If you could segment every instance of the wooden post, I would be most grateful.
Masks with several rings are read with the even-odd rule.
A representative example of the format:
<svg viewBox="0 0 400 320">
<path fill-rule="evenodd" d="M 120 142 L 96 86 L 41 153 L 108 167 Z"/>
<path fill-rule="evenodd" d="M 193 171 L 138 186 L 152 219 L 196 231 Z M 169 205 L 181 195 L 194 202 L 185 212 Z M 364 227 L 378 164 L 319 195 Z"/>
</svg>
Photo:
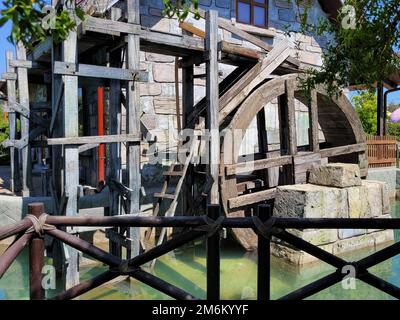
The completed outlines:
<svg viewBox="0 0 400 320">
<path fill-rule="evenodd" d="M 119 80 L 110 80 L 110 134 L 115 135 L 121 133 L 121 84 Z M 121 143 L 113 143 L 110 147 L 110 178 L 119 182 L 121 182 L 121 159 L 120 155 L 121 151 Z M 118 193 L 110 190 L 111 203 L 107 213 L 112 216 L 120 214 L 120 198 Z M 110 65 L 113 67 L 121 67 L 121 50 L 118 49 L 110 53 Z M 118 257 L 121 257 L 121 246 L 109 239 L 110 252 Z M 113 230 L 118 233 L 118 228 L 114 228 Z"/>
<path fill-rule="evenodd" d="M 126 147 L 127 159 L 128 186 L 132 191 L 129 203 L 129 214 L 139 214 L 140 210 L 140 192 L 141 186 L 140 163 L 140 142 L 129 142 Z M 128 81 L 126 90 L 127 98 L 126 112 L 127 126 L 127 134 L 140 134 L 140 106 L 139 81 Z M 126 67 L 129 69 L 139 70 L 140 66 L 140 38 L 138 35 L 128 34 L 128 41 L 127 60 Z M 140 24 L 140 19 L 139 0 L 128 0 L 127 4 L 128 22 L 134 24 Z M 129 236 L 132 240 L 129 252 L 131 257 L 133 257 L 139 254 L 140 238 L 140 229 L 132 226 L 129 230 Z"/>
<path fill-rule="evenodd" d="M 219 94 L 218 71 L 218 12 L 214 10 L 206 11 L 206 32 L 205 47 L 208 55 L 207 59 L 206 68 L 207 79 L 206 86 L 207 114 L 208 126 L 210 138 L 209 143 L 209 173 L 214 181 L 210 192 L 209 201 L 212 204 L 219 204 L 219 168 L 220 150 L 219 127 Z"/>
<path fill-rule="evenodd" d="M 261 235 L 258 235 L 258 257 L 257 290 L 257 296 L 258 300 L 270 300 L 270 245 L 270 241 Z M 258 205 L 258 216 L 262 222 L 267 221 L 272 215 L 272 207 L 266 204 Z"/>
<path fill-rule="evenodd" d="M 30 177 L 30 148 L 29 143 L 21 150 L 22 166 L 22 193 L 25 197 L 29 196 L 29 188 L 31 184 Z M 18 87 L 19 101 L 22 106 L 29 110 L 30 106 L 29 105 L 28 77 L 27 68 L 17 68 L 18 83 Z M 21 139 L 29 135 L 29 122 L 28 118 L 22 116 L 20 117 L 21 131 Z M 17 45 L 16 52 L 17 59 L 22 60 L 26 60 L 26 50 L 23 44 L 20 41 Z"/>
<path fill-rule="evenodd" d="M 44 252 L 45 248 L 44 243 L 44 239 L 37 234 L 31 239 L 29 246 L 29 277 L 30 299 L 33 300 L 45 300 L 45 292 L 42 286 L 42 271 L 44 264 Z M 29 203 L 28 206 L 28 213 L 38 218 L 42 215 L 44 211 L 44 207 L 43 203 Z"/>
<path fill-rule="evenodd" d="M 18 189 L 17 184 L 17 178 L 19 175 L 19 168 L 17 158 L 18 160 L 18 152 L 16 153 L 14 147 L 10 147 L 10 159 L 11 173 L 10 182 L 11 192 L 15 192 Z M 7 97 L 9 106 L 16 103 L 16 95 L 15 80 L 10 80 L 10 78 L 7 82 Z M 9 137 L 11 141 L 16 139 L 16 112 L 10 112 L 8 117 L 9 125 Z M 15 68 L 10 66 L 10 62 L 13 58 L 13 54 L 12 51 L 6 51 L 6 71 L 11 73 L 15 73 Z"/>
<path fill-rule="evenodd" d="M 77 145 L 66 145 L 64 148 L 64 192 L 68 199 L 66 207 L 66 216 L 72 216 L 78 214 L 78 201 L 79 169 L 79 151 Z M 79 137 L 78 98 L 78 76 L 63 75 L 64 89 L 63 103 L 64 137 Z M 69 259 L 66 274 L 66 287 L 69 288 L 79 283 L 79 256 L 78 251 L 68 246 Z M 70 63 L 77 63 L 77 31 L 71 30 L 67 38 L 62 44 L 63 61 Z M 67 10 L 74 10 L 75 4 L 66 0 L 63 7 Z"/>
<path fill-rule="evenodd" d="M 319 136 L 318 115 L 317 94 L 317 90 L 312 90 L 310 95 L 309 116 L 309 130 L 310 134 L 309 135 L 309 139 L 310 151 L 317 152 L 319 152 Z"/>
<path fill-rule="evenodd" d="M 382 81 L 378 83 L 377 92 L 377 136 L 381 136 L 385 135 L 384 127 L 384 120 L 383 122 L 384 117 L 383 113 L 384 105 L 384 89 Z"/>
<path fill-rule="evenodd" d="M 194 68 L 193 64 L 182 67 L 182 105 L 183 129 L 188 128 L 188 117 L 193 110 L 194 104 Z M 184 215 L 193 203 L 192 201 L 193 197 L 192 191 L 194 183 L 193 173 L 193 167 L 189 166 L 186 177 L 184 182 L 184 186 L 182 194 L 182 211 Z M 182 59 L 182 62 L 187 60 Z"/>
<path fill-rule="evenodd" d="M 207 300 L 220 300 L 220 235 L 218 231 L 215 234 L 207 238 L 207 296 Z M 214 220 L 218 219 L 220 215 L 220 206 L 216 204 L 207 206 L 207 213 L 208 217 Z"/>
<path fill-rule="evenodd" d="M 279 105 L 279 112 L 280 134 L 280 143 L 281 155 L 291 155 L 293 156 L 297 154 L 297 146 L 296 127 L 295 116 L 294 93 L 293 83 L 289 81 L 285 81 L 285 94 L 279 97 L 278 101 Z M 294 169 L 293 163 L 292 165 L 287 165 L 283 167 L 283 184 L 291 184 L 295 182 Z"/>
</svg>

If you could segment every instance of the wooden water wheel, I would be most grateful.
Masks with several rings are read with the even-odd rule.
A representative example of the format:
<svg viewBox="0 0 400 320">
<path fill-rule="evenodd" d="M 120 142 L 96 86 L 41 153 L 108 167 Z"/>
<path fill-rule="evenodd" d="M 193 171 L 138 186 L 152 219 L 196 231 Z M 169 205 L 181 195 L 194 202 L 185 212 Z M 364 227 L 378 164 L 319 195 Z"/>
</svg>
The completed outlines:
<svg viewBox="0 0 400 320">
<path fill-rule="evenodd" d="M 261 84 L 247 96 L 246 99 L 236 108 L 236 112 L 225 118 L 225 131 L 232 134 L 226 134 L 221 143 L 220 187 L 223 206 L 226 215 L 232 217 L 251 215 L 259 203 L 274 199 L 277 185 L 300 183 L 305 183 L 307 171 L 313 164 L 332 162 L 357 163 L 360 167 L 362 176 L 366 176 L 368 166 L 366 152 L 365 135 L 360 121 L 351 104 L 345 96 L 341 95 L 336 99 L 330 99 L 323 88 L 314 89 L 309 97 L 305 97 L 299 89 L 298 74 L 291 74 L 277 77 Z M 268 144 L 265 123 L 265 106 L 276 100 L 278 104 L 279 126 L 279 149 L 272 151 L 268 149 Z M 296 99 L 308 107 L 309 121 L 309 142 L 307 146 L 297 147 L 295 108 Z M 244 137 L 231 132 L 244 132 L 252 122 L 255 117 L 257 120 L 258 152 L 252 155 L 250 160 L 240 155 L 240 146 Z M 234 235 L 244 248 L 251 250 L 256 249 L 257 241 L 255 233 L 250 229 L 233 229 Z"/>
</svg>

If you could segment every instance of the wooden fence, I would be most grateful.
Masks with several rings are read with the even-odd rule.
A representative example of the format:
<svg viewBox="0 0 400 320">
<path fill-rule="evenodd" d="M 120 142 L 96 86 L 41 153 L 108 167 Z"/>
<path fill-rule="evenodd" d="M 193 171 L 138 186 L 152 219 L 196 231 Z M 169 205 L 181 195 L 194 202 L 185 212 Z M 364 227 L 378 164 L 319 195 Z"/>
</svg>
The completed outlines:
<svg viewBox="0 0 400 320">
<path fill-rule="evenodd" d="M 395 136 L 377 136 L 367 135 L 368 155 L 369 168 L 385 167 L 396 166 L 397 154 L 397 142 Z"/>
</svg>

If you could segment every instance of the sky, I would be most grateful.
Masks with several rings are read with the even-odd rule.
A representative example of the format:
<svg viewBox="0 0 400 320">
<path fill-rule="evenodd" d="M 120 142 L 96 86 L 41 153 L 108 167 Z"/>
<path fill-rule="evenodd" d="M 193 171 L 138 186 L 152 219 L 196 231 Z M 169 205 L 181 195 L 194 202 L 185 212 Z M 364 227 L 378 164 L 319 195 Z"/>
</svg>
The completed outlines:
<svg viewBox="0 0 400 320">
<path fill-rule="evenodd" d="M 9 41 L 8 43 L 7 37 L 9 36 L 11 28 L 11 23 L 9 22 L 2 27 L 0 27 L 0 74 L 5 72 L 6 70 L 5 59 L 5 54 L 6 50 L 13 50 L 15 57 L 15 51 L 13 46 Z M 389 105 L 392 102 L 398 104 L 400 104 L 400 91 L 390 94 L 388 97 L 388 101 Z M 354 91 L 349 94 L 350 101 L 353 96 L 359 94 L 359 91 Z M 3 5 L 0 1 L 0 9 L 2 9 Z"/>
</svg>

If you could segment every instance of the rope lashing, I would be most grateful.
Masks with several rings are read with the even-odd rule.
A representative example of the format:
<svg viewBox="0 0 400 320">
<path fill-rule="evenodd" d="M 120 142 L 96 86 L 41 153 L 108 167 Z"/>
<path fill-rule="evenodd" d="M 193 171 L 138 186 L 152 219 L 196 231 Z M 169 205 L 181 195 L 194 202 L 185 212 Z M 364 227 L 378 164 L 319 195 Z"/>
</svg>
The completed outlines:
<svg viewBox="0 0 400 320">
<path fill-rule="evenodd" d="M 27 213 L 26 218 L 27 218 L 32 222 L 32 226 L 28 229 L 27 229 L 26 233 L 30 233 L 34 232 L 37 234 L 41 237 L 43 237 L 46 230 L 52 230 L 57 228 L 54 225 L 46 224 L 47 214 L 43 214 L 38 218 L 35 216 Z"/>
<path fill-rule="evenodd" d="M 204 219 L 206 223 L 205 225 L 194 228 L 193 229 L 193 230 L 207 232 L 206 236 L 209 237 L 213 236 L 213 235 L 221 229 L 223 220 L 224 220 L 224 216 L 221 216 L 214 220 L 206 216 Z"/>
<path fill-rule="evenodd" d="M 275 222 L 276 222 L 276 218 L 274 217 L 269 218 L 266 222 L 262 222 L 260 218 L 256 216 L 252 216 L 252 220 L 254 224 L 256 229 L 255 231 L 260 235 L 267 239 L 270 239 L 272 235 L 278 231 L 274 226 Z"/>
</svg>

